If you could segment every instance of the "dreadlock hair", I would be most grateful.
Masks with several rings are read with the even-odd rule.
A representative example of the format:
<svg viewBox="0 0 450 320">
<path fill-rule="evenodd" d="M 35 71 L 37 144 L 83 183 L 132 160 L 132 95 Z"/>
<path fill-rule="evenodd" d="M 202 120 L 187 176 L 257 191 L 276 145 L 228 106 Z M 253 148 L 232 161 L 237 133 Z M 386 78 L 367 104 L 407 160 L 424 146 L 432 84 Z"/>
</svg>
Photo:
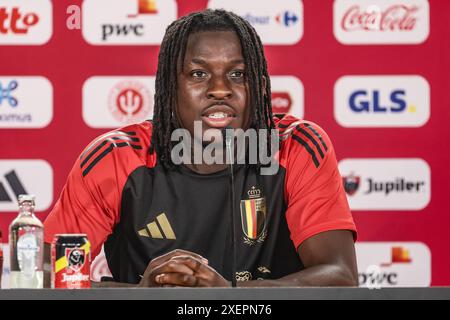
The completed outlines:
<svg viewBox="0 0 450 320">
<path fill-rule="evenodd" d="M 255 30 L 246 20 L 231 12 L 223 10 L 214 10 L 208 9 L 203 11 L 192 13 L 175 21 L 168 26 L 160 48 L 155 86 L 153 125 L 153 131 L 149 153 L 156 151 L 159 162 L 167 169 L 173 168 L 171 157 L 172 144 L 171 137 L 173 130 L 179 127 L 176 110 L 177 104 L 177 77 L 180 60 L 182 69 L 188 40 L 190 34 L 207 31 L 234 31 L 240 40 L 246 70 L 245 75 L 249 90 L 251 113 L 251 127 L 255 129 L 271 129 L 275 128 L 272 112 L 271 99 L 270 80 L 267 69 L 267 65 L 261 41 Z M 263 77 L 265 77 L 265 88 L 263 88 Z"/>
</svg>

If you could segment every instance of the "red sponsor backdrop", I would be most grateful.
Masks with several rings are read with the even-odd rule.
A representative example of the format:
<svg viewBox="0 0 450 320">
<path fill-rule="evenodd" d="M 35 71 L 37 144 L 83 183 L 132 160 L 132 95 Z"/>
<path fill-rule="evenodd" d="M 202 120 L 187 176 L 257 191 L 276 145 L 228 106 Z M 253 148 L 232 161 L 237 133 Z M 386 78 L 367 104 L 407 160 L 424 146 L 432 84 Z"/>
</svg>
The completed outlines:
<svg viewBox="0 0 450 320">
<path fill-rule="evenodd" d="M 432 254 L 432 285 L 450 285 L 450 237 L 448 231 L 450 224 L 450 212 L 448 202 L 448 183 L 450 179 L 449 161 L 450 157 L 450 132 L 448 123 L 450 119 L 449 77 L 450 73 L 450 30 L 447 23 L 450 18 L 450 0 L 430 0 L 430 33 L 428 39 L 420 45 L 342 45 L 333 36 L 333 1 L 304 0 L 304 33 L 300 42 L 294 45 L 265 47 L 271 75 L 293 75 L 301 79 L 305 90 L 305 118 L 316 122 L 326 129 L 333 140 L 339 158 L 400 158 L 409 157 L 426 159 L 431 168 L 431 203 L 422 211 L 359 211 L 354 213 L 361 241 L 419 241 L 428 245 Z M 53 2 L 53 36 L 45 46 L 0 46 L 0 76 L 17 75 L 34 75 L 45 76 L 52 82 L 54 91 L 54 119 L 45 129 L 0 129 L 0 159 L 46 159 L 54 169 L 54 202 L 58 197 L 74 160 L 90 140 L 106 131 L 87 127 L 82 117 L 82 85 L 87 78 L 96 75 L 156 75 L 158 46 L 91 46 L 83 38 L 80 30 L 70 30 L 66 29 L 67 7 L 73 4 L 81 5 L 81 1 L 58 0 Z M 367 128 L 351 129 L 340 127 L 333 117 L 333 86 L 340 76 L 353 74 L 384 74 L 419 74 L 427 79 L 431 88 L 431 118 L 422 128 Z M 178 16 L 206 8 L 207 0 L 178 0 Z M 7 227 L 17 213 L 0 213 L 0 226 L 4 233 L 5 242 Z M 39 219 L 46 219 L 47 211 L 38 213 Z"/>
</svg>

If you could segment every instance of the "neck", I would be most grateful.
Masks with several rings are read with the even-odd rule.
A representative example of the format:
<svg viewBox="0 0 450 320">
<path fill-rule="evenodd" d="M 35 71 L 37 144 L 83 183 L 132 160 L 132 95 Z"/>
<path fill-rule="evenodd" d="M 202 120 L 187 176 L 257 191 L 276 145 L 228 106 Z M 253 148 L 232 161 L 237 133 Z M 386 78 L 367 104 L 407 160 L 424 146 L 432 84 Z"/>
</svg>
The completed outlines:
<svg viewBox="0 0 450 320">
<path fill-rule="evenodd" d="M 201 161 L 195 161 L 195 151 L 193 147 L 191 150 L 191 159 L 190 163 L 185 163 L 185 166 L 197 173 L 202 174 L 210 174 L 225 170 L 228 166 L 226 162 L 226 153 L 221 143 L 211 150 L 211 152 L 206 152 L 207 148 L 215 147 L 212 143 L 207 145 L 203 145 L 197 152 L 201 151 L 201 159 L 196 159 Z"/>
</svg>

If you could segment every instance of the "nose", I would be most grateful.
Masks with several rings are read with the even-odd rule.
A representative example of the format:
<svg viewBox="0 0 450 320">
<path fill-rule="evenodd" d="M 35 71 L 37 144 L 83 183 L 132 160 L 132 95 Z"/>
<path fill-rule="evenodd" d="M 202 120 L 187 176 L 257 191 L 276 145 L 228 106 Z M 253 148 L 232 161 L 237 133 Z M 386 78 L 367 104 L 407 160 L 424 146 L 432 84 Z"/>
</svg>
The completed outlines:
<svg viewBox="0 0 450 320">
<path fill-rule="evenodd" d="M 209 99 L 220 100 L 224 100 L 230 98 L 232 95 L 232 91 L 228 80 L 221 77 L 220 77 L 215 76 L 211 77 L 207 93 L 207 98 Z"/>
</svg>

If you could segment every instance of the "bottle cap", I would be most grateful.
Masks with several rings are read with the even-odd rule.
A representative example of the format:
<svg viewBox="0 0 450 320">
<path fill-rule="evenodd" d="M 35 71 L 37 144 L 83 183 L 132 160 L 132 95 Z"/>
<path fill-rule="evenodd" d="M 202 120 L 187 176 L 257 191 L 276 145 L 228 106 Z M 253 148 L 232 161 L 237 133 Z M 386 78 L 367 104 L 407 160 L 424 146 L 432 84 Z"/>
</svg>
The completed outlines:
<svg viewBox="0 0 450 320">
<path fill-rule="evenodd" d="M 25 202 L 31 202 L 33 206 L 35 203 L 35 196 L 33 195 L 28 195 L 22 194 L 18 196 L 18 201 L 19 205 Z"/>
</svg>

